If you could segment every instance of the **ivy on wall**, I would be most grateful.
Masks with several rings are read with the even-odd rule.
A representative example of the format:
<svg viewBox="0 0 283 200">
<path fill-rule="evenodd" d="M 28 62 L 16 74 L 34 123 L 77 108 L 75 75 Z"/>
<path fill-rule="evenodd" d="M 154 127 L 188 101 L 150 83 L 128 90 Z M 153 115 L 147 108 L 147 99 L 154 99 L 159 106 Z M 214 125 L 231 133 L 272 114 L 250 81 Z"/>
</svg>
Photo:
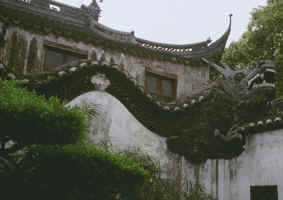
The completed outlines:
<svg viewBox="0 0 283 200">
<path fill-rule="evenodd" d="M 17 64 L 15 67 L 16 71 L 16 73 L 21 74 L 22 74 L 25 66 L 26 55 L 27 51 L 27 42 L 24 36 L 23 35 L 19 35 L 19 39 L 17 47 L 18 47 L 18 51 Z"/>
<path fill-rule="evenodd" d="M 40 71 L 39 66 L 39 60 L 37 54 L 38 51 L 37 42 L 36 38 L 33 38 L 30 44 L 29 49 L 28 59 L 27 68 L 27 73 L 37 72 Z"/>
<path fill-rule="evenodd" d="M 14 66 L 16 66 L 17 62 L 16 63 L 16 58 L 18 54 L 17 44 L 18 38 L 18 36 L 16 32 L 13 32 L 11 37 L 9 41 L 8 40 L 8 45 L 7 49 L 8 53 L 7 58 L 8 56 L 8 62 L 10 66 L 10 69 L 11 67 L 14 71 Z"/>
<path fill-rule="evenodd" d="M 24 36 L 14 31 L 8 43 L 8 62 L 11 69 L 18 75 L 22 74 L 24 69 L 26 56 L 27 46 L 27 42 L 24 37 Z"/>
<path fill-rule="evenodd" d="M 5 35 L 7 30 L 6 25 L 2 24 L 0 24 L 0 61 L 4 62 L 4 55 L 5 39 Z"/>
<path fill-rule="evenodd" d="M 47 35 L 48 34 L 53 34 L 58 37 L 62 37 L 68 40 L 71 40 L 77 42 L 83 42 L 87 44 L 91 44 L 95 46 L 103 48 L 105 50 L 112 52 L 119 52 L 131 55 L 135 57 L 146 59 L 154 59 L 162 61 L 167 61 L 175 63 L 197 66 L 202 66 L 205 64 L 199 59 L 189 59 L 167 53 L 163 53 L 155 51 L 132 44 L 128 44 L 107 40 L 101 37 L 90 31 L 86 28 L 82 29 L 72 25 L 67 25 L 45 18 L 41 16 L 26 12 L 22 12 L 9 6 L 0 6 L 0 21 L 4 23 L 7 27 L 11 26 L 15 26 L 31 32 L 37 34 Z"/>
</svg>

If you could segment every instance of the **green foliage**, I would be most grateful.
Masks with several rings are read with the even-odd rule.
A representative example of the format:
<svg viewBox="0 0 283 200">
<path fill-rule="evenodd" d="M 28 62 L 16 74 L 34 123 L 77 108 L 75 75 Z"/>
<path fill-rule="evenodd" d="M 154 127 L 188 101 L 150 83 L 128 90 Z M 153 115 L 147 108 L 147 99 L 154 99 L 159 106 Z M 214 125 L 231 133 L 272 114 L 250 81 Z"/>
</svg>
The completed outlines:
<svg viewBox="0 0 283 200">
<path fill-rule="evenodd" d="M 151 176 L 151 181 L 144 185 L 143 189 L 140 193 L 140 200 L 181 200 L 181 197 L 184 196 L 184 195 L 180 188 L 180 184 L 178 180 L 177 179 L 173 180 L 161 178 L 160 174 L 156 173 L 155 174 Z"/>
<path fill-rule="evenodd" d="M 65 144 L 74 143 L 83 137 L 83 134 L 85 129 L 84 114 L 77 108 L 72 108 L 72 109 L 64 107 L 57 98 L 51 98 L 47 100 L 42 97 L 38 97 L 35 93 L 29 92 L 25 89 L 20 88 L 17 84 L 17 82 L 6 81 L 0 80 L 0 122 L 3 130 L 0 133 L 0 138 L 5 141 L 12 140 L 19 142 L 22 146 L 30 144 Z"/>
<path fill-rule="evenodd" d="M 6 195 L 13 199 L 27 199 L 34 200 L 38 199 L 71 200 L 77 200 L 81 199 L 88 200 L 112 200 L 118 197 L 121 200 L 132 200 L 136 199 L 142 186 L 149 177 L 149 172 L 143 169 L 140 162 L 134 157 L 127 157 L 111 153 L 105 150 L 99 150 L 93 147 L 88 147 L 81 145 L 69 145 L 64 147 L 54 146 L 37 146 L 29 148 L 21 162 L 21 167 L 14 171 L 14 173 L 4 174 L 0 173 L 0 185 L 2 189 L 2 196 Z"/>
<path fill-rule="evenodd" d="M 182 195 L 182 191 L 180 190 L 180 186 L 178 178 L 174 179 L 166 179 L 161 177 L 161 170 L 157 162 L 153 160 L 152 159 L 151 157 L 144 155 L 139 152 L 123 152 L 122 155 L 124 155 L 128 157 L 133 157 L 138 160 L 141 164 L 143 168 L 149 171 L 149 181 L 146 181 L 142 188 L 139 192 L 137 196 L 137 200 L 180 200 L 180 199 Z"/>
<path fill-rule="evenodd" d="M 204 192 L 202 186 L 198 184 L 194 184 L 190 183 L 188 184 L 187 185 L 188 191 L 185 195 L 185 200 L 215 200 L 212 197 Z"/>
<path fill-rule="evenodd" d="M 69 145 L 64 147 L 54 146 L 37 146 L 30 148 L 22 160 L 21 169 L 17 171 L 17 174 L 8 176 L 18 187 L 17 189 L 23 193 L 13 192 L 16 188 L 6 184 L 1 178 L 0 181 L 2 192 L 2 196 L 6 194 L 15 199 L 20 198 L 34 200 L 38 199 L 71 200 L 77 200 L 81 199 L 88 200 L 112 200 L 117 198 L 125 200 L 132 200 L 136 199 L 140 189 L 144 183 L 149 179 L 149 172 L 143 169 L 140 162 L 134 157 L 127 157 L 111 153 L 105 150 L 99 150 L 93 147 L 89 147 L 82 145 Z M 20 179 L 24 176 L 24 181 Z M 19 181 L 22 185 L 18 185 Z"/>
<path fill-rule="evenodd" d="M 106 150 L 100 150 L 93 147 L 89 147 L 81 145 L 69 145 L 64 147 L 54 146 L 36 146 L 26 149 L 26 153 L 16 157 L 21 160 L 20 167 L 3 174 L 0 167 L 0 186 L 2 189 L 1 196 L 8 196 L 12 200 L 20 198 L 34 200 L 38 199 L 71 200 L 78 200 L 82 199 L 89 200 L 111 200 L 115 199 L 126 200 L 213 200 L 211 196 L 206 194 L 200 185 L 188 183 L 181 189 L 181 182 L 178 178 L 172 179 L 167 179 L 161 178 L 161 170 L 155 162 L 150 157 L 135 153 L 126 152 L 118 154 L 113 154 Z"/>
<path fill-rule="evenodd" d="M 283 74 L 283 34 L 283 0 L 278 0 L 272 3 L 270 1 L 267 6 L 256 8 L 252 13 L 252 17 L 247 30 L 239 41 L 231 43 L 230 47 L 226 49 L 222 60 L 228 64 L 232 66 L 238 65 L 242 67 L 254 67 L 256 62 L 257 63 L 265 59 L 274 60 L 277 66 L 278 73 L 276 86 L 277 88 L 277 95 L 280 96 L 283 92 L 283 82 L 282 78 Z"/>
<path fill-rule="evenodd" d="M 209 195 L 204 192 L 201 185 L 197 184 L 187 183 L 184 188 L 181 182 L 180 177 L 175 177 L 172 179 L 167 179 L 162 176 L 161 167 L 160 169 L 159 163 L 155 161 L 150 157 L 139 152 L 130 152 L 126 151 L 121 153 L 123 156 L 130 157 L 136 159 L 140 163 L 143 168 L 149 172 L 149 179 L 145 183 L 137 195 L 136 199 L 139 200 L 213 200 L 213 198 Z"/>
<path fill-rule="evenodd" d="M 247 43 L 245 38 L 243 36 L 243 38 L 236 42 L 232 42 L 227 50 L 226 48 L 225 50 L 222 59 L 224 62 L 230 66 L 234 67 L 237 66 L 244 67 L 249 64 L 250 60 L 250 57 L 248 51 L 247 53 L 248 48 Z M 240 61 L 242 62 L 239 62 Z"/>
<path fill-rule="evenodd" d="M 47 100 L 43 97 L 35 94 L 19 87 L 18 82 L 0 80 L 0 122 L 4 131 L 0 131 L 0 178 L 1 196 L 7 199 L 44 199 L 77 200 L 81 199 L 90 200 L 111 200 L 116 198 L 126 200 L 136 199 L 144 183 L 149 181 L 149 172 L 145 170 L 137 158 L 132 156 L 123 156 L 111 153 L 105 150 L 99 150 L 93 147 L 85 146 L 82 141 L 85 128 L 85 121 L 86 113 L 84 113 L 78 108 L 68 108 L 63 106 L 57 98 L 50 98 Z M 87 114 L 92 116 L 96 114 L 96 107 L 92 106 Z M 9 141 L 13 141 L 11 149 L 5 147 Z M 76 142 L 76 145 L 58 146 L 59 145 L 64 145 Z M 14 150 L 13 146 L 18 146 Z"/>
</svg>

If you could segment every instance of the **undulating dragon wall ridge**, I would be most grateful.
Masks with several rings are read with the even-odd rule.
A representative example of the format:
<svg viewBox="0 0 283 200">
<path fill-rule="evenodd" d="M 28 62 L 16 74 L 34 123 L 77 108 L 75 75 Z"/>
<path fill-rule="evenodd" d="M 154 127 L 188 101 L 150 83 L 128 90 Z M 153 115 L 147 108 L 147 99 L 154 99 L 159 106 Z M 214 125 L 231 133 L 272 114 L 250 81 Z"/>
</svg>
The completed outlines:
<svg viewBox="0 0 283 200">
<path fill-rule="evenodd" d="M 271 107 L 274 96 L 274 78 L 276 71 L 274 64 L 269 61 L 262 62 L 252 70 L 233 70 L 227 66 L 221 67 L 205 59 L 203 60 L 209 64 L 222 74 L 222 78 L 219 78 L 192 96 L 188 97 L 186 101 L 166 103 L 158 101 L 153 96 L 145 94 L 145 88 L 137 84 L 136 80 L 118 64 L 103 59 L 98 61 L 94 60 L 86 60 L 76 61 L 63 66 L 57 67 L 53 71 L 30 74 L 20 77 L 16 77 L 13 73 L 1 65 L 1 73 L 2 77 L 10 79 L 19 79 L 23 86 L 31 90 L 35 90 L 39 94 L 43 94 L 47 97 L 56 96 L 62 99 L 70 100 L 86 92 L 101 88 L 114 96 L 122 102 L 126 107 L 143 125 L 152 131 L 162 136 L 167 137 L 168 146 L 172 152 L 183 155 L 189 160 L 193 162 L 201 162 L 209 158 L 231 158 L 237 156 L 244 150 L 245 138 L 247 135 L 264 131 L 277 129 L 283 127 L 282 114 Z"/>
</svg>

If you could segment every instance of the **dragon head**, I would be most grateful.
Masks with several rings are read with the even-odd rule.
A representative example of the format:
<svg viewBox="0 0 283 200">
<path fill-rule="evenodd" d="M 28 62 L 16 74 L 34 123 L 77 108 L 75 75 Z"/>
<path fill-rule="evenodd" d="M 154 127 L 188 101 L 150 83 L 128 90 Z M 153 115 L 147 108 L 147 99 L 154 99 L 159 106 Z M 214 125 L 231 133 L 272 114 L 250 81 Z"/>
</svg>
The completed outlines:
<svg viewBox="0 0 283 200">
<path fill-rule="evenodd" d="M 205 101 L 201 102 L 195 110 L 190 110 L 189 115 L 178 122 L 178 127 L 184 127 L 178 136 L 167 140 L 169 146 L 172 151 L 179 153 L 185 156 L 189 159 L 196 159 L 203 155 L 203 158 L 231 158 L 239 154 L 244 150 L 245 138 L 241 131 L 240 127 L 248 122 L 263 118 L 269 114 L 270 110 L 268 102 L 274 99 L 275 95 L 275 84 L 276 68 L 272 61 L 267 60 L 257 64 L 251 69 L 247 69 L 232 68 L 224 64 L 218 65 L 205 59 L 202 59 L 221 74 L 222 76 L 217 79 L 209 85 L 210 86 L 200 93 L 206 96 Z"/>
<path fill-rule="evenodd" d="M 250 70 L 246 68 L 244 69 L 237 69 L 237 66 L 233 69 L 227 65 L 222 63 L 223 67 L 220 66 L 204 58 L 201 60 L 203 60 L 217 71 L 222 75 L 223 79 L 221 79 L 222 83 L 222 87 L 224 88 L 225 92 L 231 95 L 236 98 L 245 98 L 251 94 L 257 94 L 262 93 L 266 94 L 260 96 L 265 96 L 269 101 L 274 98 L 275 86 L 276 68 L 274 62 L 270 60 L 266 60 L 257 64 L 257 65 Z"/>
<path fill-rule="evenodd" d="M 249 89 L 262 88 L 273 89 L 275 88 L 275 84 L 276 68 L 274 62 L 269 60 L 267 60 L 265 61 L 260 63 L 252 72 L 248 74 L 247 79 L 248 87 Z"/>
</svg>

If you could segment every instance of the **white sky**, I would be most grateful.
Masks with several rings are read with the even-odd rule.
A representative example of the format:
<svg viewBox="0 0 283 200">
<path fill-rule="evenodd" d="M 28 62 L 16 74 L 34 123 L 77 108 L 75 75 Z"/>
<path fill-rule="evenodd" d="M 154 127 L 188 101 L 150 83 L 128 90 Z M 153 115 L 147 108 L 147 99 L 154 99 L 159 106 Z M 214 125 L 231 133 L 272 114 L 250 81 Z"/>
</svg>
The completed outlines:
<svg viewBox="0 0 283 200">
<path fill-rule="evenodd" d="M 158 42 L 182 44 L 204 41 L 209 37 L 213 40 L 218 39 L 227 29 L 229 20 L 228 16 L 231 12 L 233 16 L 232 31 L 229 39 L 229 43 L 239 39 L 242 33 L 246 30 L 250 17 L 250 12 L 255 8 L 262 5 L 266 5 L 266 0 L 104 0 L 104 2 L 99 4 L 102 9 L 100 23 L 115 29 L 123 31 L 130 31 L 134 30 L 137 37 Z M 73 5 L 78 7 L 82 4 L 88 5 L 92 0 L 55 0 L 63 3 Z"/>
</svg>

